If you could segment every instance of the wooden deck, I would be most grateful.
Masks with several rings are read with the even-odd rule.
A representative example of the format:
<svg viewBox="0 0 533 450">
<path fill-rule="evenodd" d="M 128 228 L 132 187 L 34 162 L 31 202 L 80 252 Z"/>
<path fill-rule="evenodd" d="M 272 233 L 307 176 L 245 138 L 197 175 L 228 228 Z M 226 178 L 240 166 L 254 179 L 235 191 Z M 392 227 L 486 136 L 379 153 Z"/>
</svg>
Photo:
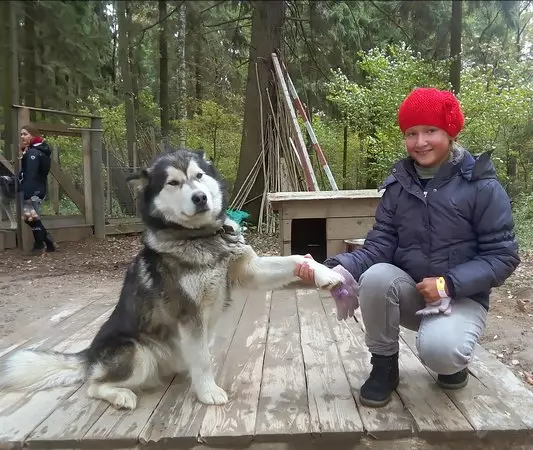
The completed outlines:
<svg viewBox="0 0 533 450">
<path fill-rule="evenodd" d="M 466 389 L 447 393 L 436 386 L 434 376 L 417 359 L 413 332 L 402 331 L 400 359 L 401 382 L 391 403 L 383 409 L 366 408 L 358 403 L 358 389 L 369 372 L 369 356 L 364 345 L 364 333 L 359 321 L 340 322 L 336 320 L 333 302 L 327 294 L 311 289 L 288 289 L 272 292 L 246 292 L 236 296 L 234 306 L 226 312 L 220 324 L 214 350 L 218 381 L 228 392 L 231 401 L 223 407 L 206 407 L 196 402 L 186 379 L 177 377 L 164 388 L 142 395 L 137 409 L 133 412 L 117 411 L 104 402 L 86 398 L 84 385 L 53 389 L 32 394 L 4 393 L 0 394 L 0 448 L 79 448 L 90 449 L 151 448 L 205 448 L 302 449 L 321 448 L 352 449 L 491 448 L 498 449 L 533 448 L 533 393 L 501 363 L 480 347 L 470 368 L 473 375 Z M 19 347 L 35 347 L 75 352 L 88 345 L 94 333 L 110 312 L 116 299 L 97 299 L 87 305 L 71 305 L 63 311 L 33 323 L 0 341 L 0 357 Z"/>
</svg>

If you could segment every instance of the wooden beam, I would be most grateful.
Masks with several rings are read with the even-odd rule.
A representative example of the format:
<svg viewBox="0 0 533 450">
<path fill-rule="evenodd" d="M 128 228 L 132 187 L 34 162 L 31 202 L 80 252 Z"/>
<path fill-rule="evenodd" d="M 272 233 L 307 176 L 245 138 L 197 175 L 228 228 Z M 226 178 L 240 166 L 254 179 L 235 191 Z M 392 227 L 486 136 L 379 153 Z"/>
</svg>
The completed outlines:
<svg viewBox="0 0 533 450">
<path fill-rule="evenodd" d="M 82 134 L 81 130 L 79 130 L 67 124 L 55 124 L 49 123 L 39 122 L 34 124 L 41 133 L 48 134 L 65 136 L 69 136 L 80 137 Z"/>
<path fill-rule="evenodd" d="M 94 228 L 94 233 L 95 237 L 101 239 L 105 238 L 105 214 L 104 195 L 102 171 L 102 122 L 100 118 L 93 118 L 91 121 L 91 133 L 90 137 L 91 149 L 91 180 L 92 202 L 92 209 Z"/>
<path fill-rule="evenodd" d="M 93 224 L 93 211 L 92 188 L 92 175 L 91 177 L 92 166 L 91 133 L 88 131 L 82 131 L 83 171 L 84 190 L 85 202 L 85 219 L 87 224 Z"/>
<path fill-rule="evenodd" d="M 25 109 L 47 113 L 59 115 L 71 116 L 76 117 L 95 119 L 101 119 L 101 117 L 99 116 L 83 114 L 69 112 L 57 110 L 40 108 L 36 107 L 31 107 L 20 105 L 13 105 L 14 108 L 21 109 Z"/>
<path fill-rule="evenodd" d="M 85 200 L 83 195 L 78 191 L 68 175 L 64 173 L 56 162 L 53 159 L 51 162 L 50 172 L 53 176 L 59 183 L 69 197 L 75 204 L 83 215 L 85 214 Z"/>
</svg>

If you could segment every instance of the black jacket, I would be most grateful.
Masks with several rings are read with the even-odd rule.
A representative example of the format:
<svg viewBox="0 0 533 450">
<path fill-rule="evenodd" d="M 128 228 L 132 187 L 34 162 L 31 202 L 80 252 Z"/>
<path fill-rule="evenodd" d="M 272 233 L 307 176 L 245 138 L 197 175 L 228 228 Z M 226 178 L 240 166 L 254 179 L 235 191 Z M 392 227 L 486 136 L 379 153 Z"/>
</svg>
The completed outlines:
<svg viewBox="0 0 533 450">
<path fill-rule="evenodd" d="M 31 144 L 24 153 L 21 162 L 21 169 L 19 173 L 19 191 L 23 192 L 25 201 L 29 199 L 33 196 L 38 196 L 41 200 L 45 197 L 47 189 L 47 177 L 50 169 L 51 161 L 51 150 L 45 141 L 40 143 Z"/>
<path fill-rule="evenodd" d="M 465 151 L 462 161 L 456 164 L 447 161 L 423 190 L 411 159 L 407 158 L 397 163 L 382 187 L 385 191 L 376 212 L 375 225 L 368 235 L 363 248 L 350 253 L 339 254 L 324 262 L 330 267 L 341 263 L 358 281 L 361 274 L 375 263 L 391 263 L 407 272 L 418 283 L 425 277 L 444 276 L 453 298 L 470 297 L 488 309 L 490 288 L 502 285 L 519 264 L 518 245 L 516 240 L 510 200 L 498 180 L 489 153 L 476 157 Z"/>
</svg>

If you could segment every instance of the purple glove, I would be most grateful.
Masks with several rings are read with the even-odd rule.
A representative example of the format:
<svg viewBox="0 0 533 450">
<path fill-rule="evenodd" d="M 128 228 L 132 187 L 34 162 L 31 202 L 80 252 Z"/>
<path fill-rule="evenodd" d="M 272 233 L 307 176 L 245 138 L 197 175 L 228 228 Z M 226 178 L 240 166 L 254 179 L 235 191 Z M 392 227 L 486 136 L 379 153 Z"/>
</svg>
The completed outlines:
<svg viewBox="0 0 533 450">
<path fill-rule="evenodd" d="M 345 282 L 333 288 L 330 292 L 336 303 L 337 315 L 337 320 L 342 320 L 354 316 L 354 311 L 359 307 L 358 294 L 358 285 L 351 273 L 346 270 L 342 265 L 338 265 L 331 269 L 340 274 L 345 280 Z"/>
</svg>

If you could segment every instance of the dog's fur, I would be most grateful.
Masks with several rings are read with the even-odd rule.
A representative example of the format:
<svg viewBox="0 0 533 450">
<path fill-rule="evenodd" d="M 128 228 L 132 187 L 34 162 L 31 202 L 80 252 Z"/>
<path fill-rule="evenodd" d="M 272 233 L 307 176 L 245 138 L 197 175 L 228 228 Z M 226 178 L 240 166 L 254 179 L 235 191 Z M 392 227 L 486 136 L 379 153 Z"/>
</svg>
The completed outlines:
<svg viewBox="0 0 533 450">
<path fill-rule="evenodd" d="M 16 222 L 12 211 L 15 205 L 16 191 L 16 185 L 14 176 L 2 175 L 4 176 L 0 176 L 0 221 L 2 218 L 2 211 L 4 211 L 9 221 L 12 228 L 16 227 Z"/>
<path fill-rule="evenodd" d="M 88 396 L 106 400 L 117 408 L 135 409 L 139 391 L 159 384 L 161 378 L 184 370 L 188 372 L 197 398 L 205 404 L 225 404 L 228 400 L 226 392 L 216 384 L 211 366 L 209 343 L 213 327 L 223 308 L 231 302 L 231 290 L 240 286 L 261 289 L 273 289 L 284 286 L 298 279 L 293 273 L 297 264 L 304 262 L 304 256 L 259 257 L 250 246 L 246 245 L 237 225 L 225 216 L 226 198 L 219 175 L 201 152 L 178 151 L 159 156 L 153 164 L 140 175 L 142 216 L 146 226 L 143 238 L 143 247 L 127 270 L 120 298 L 109 319 L 104 323 L 87 349 L 73 354 L 31 350 L 17 351 L 0 362 L 0 389 L 39 389 L 88 381 Z M 312 260 L 306 260 L 314 267 L 316 287 L 330 289 L 344 280 L 339 274 Z"/>
</svg>

